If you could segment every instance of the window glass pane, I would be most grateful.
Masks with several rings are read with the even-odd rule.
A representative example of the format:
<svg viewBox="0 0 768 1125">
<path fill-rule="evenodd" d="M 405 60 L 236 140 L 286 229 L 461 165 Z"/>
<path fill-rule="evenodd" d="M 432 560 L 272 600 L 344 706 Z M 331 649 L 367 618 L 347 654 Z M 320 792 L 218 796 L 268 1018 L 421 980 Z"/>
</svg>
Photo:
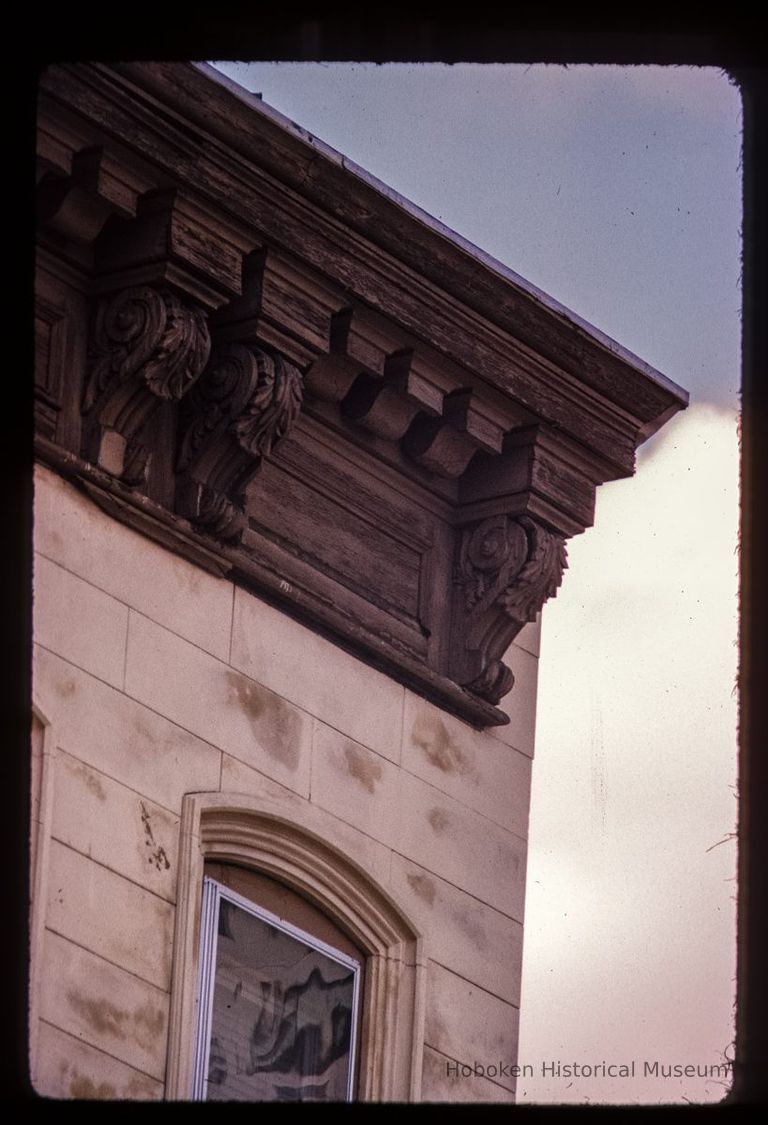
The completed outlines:
<svg viewBox="0 0 768 1125">
<path fill-rule="evenodd" d="M 309 938 L 290 933 L 220 893 L 206 1097 L 210 1100 L 277 1100 L 344 1101 L 350 1096 L 356 968 L 314 947 Z"/>
</svg>

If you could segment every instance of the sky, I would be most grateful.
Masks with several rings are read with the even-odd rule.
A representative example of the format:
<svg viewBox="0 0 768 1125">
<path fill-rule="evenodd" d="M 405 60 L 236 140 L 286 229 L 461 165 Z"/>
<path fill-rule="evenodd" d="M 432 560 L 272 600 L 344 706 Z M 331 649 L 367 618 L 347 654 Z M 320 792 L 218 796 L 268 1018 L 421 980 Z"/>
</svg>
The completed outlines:
<svg viewBox="0 0 768 1125">
<path fill-rule="evenodd" d="M 741 105 L 738 89 L 716 68 L 457 64 L 216 63 L 219 69 L 690 391 L 691 404 L 639 450 L 636 477 L 600 486 L 594 528 L 569 541 L 569 567 L 560 592 L 544 607 L 530 832 L 519 1063 L 531 1067 L 519 1081 L 519 1101 L 653 1103 L 718 1101 L 726 1091 L 718 1076 L 661 1076 L 668 1066 L 706 1068 L 732 1055 L 735 976 L 736 815 L 738 418 L 740 358 Z M 634 1077 L 603 1074 L 601 1065 L 636 1064 Z M 563 1073 L 572 1064 L 594 1072 L 586 1076 Z"/>
</svg>

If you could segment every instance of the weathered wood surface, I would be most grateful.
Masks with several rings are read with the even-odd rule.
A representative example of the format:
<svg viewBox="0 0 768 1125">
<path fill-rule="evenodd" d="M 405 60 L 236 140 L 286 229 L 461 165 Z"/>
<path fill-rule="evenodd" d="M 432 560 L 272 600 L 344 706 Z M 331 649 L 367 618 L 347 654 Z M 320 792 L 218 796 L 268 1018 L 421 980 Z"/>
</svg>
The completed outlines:
<svg viewBox="0 0 768 1125">
<path fill-rule="evenodd" d="M 72 68 L 56 70 L 55 87 L 103 127 L 130 141 L 143 156 L 157 161 L 164 174 L 184 183 L 194 183 L 201 194 L 218 199 L 228 213 L 255 226 L 271 241 L 294 253 L 403 327 L 473 370 L 543 418 L 565 429 L 587 444 L 601 447 L 620 473 L 631 474 L 637 429 L 682 397 L 639 374 L 578 325 L 569 324 L 526 293 L 520 293 L 448 240 L 437 236 L 338 165 L 206 79 L 198 71 L 169 64 L 132 64 L 123 66 L 115 89 L 115 71 L 94 68 L 82 82 Z M 167 147 L 161 139 L 168 122 L 144 87 L 183 105 L 200 129 L 217 136 L 217 145 L 187 127 L 181 134 L 176 121 Z M 605 419 L 595 415 L 595 394 L 605 397 Z M 134 81 L 129 113 L 124 109 L 126 81 Z M 635 418 L 621 415 L 629 405 Z M 182 141 L 192 131 L 196 142 Z"/>
</svg>

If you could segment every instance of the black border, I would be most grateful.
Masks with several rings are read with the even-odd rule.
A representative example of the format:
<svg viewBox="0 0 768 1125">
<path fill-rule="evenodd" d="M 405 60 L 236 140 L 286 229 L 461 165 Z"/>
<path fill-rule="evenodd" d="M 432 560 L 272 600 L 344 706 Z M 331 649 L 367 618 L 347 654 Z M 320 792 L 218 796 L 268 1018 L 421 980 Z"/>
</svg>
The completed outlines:
<svg viewBox="0 0 768 1125">
<path fill-rule="evenodd" d="M 676 1113 L 723 1112 L 743 1104 L 768 1104 L 768 1090 L 765 861 L 768 854 L 768 818 L 765 814 L 768 765 L 768 596 L 765 583 L 768 441 L 766 250 L 768 219 L 766 39 L 763 28 L 743 13 L 714 9 L 706 16 L 644 10 L 596 16 L 575 7 L 567 12 L 537 5 L 504 16 L 473 4 L 470 17 L 444 5 L 411 3 L 405 15 L 392 4 L 374 9 L 351 3 L 319 8 L 286 3 L 191 3 L 175 8 L 135 3 L 118 8 L 74 3 L 38 13 L 37 42 L 11 46 L 6 102 L 12 117 L 10 139 L 20 135 L 20 161 L 6 166 L 6 182 L 20 193 L 17 208 L 5 211 L 10 226 L 24 231 L 23 217 L 32 220 L 32 130 L 36 77 L 47 61 L 75 60 L 248 58 L 270 60 L 613 63 L 709 65 L 725 69 L 739 85 L 744 103 L 744 192 L 741 545 L 739 962 L 735 1086 L 726 1102 L 706 1107 L 660 1107 Z M 2 1024 L 3 1091 L 6 1100 L 29 1099 L 26 1047 L 27 878 L 26 874 L 30 681 L 32 441 L 31 381 L 23 379 L 32 362 L 30 239 L 22 244 L 18 272 L 6 271 L 12 287 L 10 323 L 24 323 L 21 349 L 6 349 L 5 395 L 20 396 L 4 435 L 0 480 L 7 532 L 3 589 L 4 699 L 9 701 L 4 752 L 6 805 L 1 842 L 12 903 L 2 926 L 4 962 L 9 978 Z M 480 1107 L 439 1107 L 440 1117 L 477 1113 Z M 564 1107 L 557 1112 L 616 1112 L 616 1107 Z M 521 1104 L 512 1111 L 535 1115 L 548 1109 Z M 656 1107 L 625 1108 L 622 1113 L 660 1112 Z M 384 1113 L 387 1108 L 368 1106 L 348 1109 Z"/>
</svg>

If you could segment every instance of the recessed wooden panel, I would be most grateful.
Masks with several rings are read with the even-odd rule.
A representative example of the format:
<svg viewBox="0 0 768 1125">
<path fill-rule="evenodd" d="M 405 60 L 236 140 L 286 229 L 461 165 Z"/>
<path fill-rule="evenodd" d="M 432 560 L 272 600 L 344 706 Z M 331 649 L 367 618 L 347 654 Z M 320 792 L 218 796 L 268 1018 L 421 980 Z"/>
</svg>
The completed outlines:
<svg viewBox="0 0 768 1125">
<path fill-rule="evenodd" d="M 35 370 L 36 403 L 35 410 L 37 424 L 42 432 L 51 438 L 55 432 L 60 403 L 62 368 L 65 351 L 67 323 L 65 311 L 45 301 L 38 301 L 35 314 L 36 357 Z"/>
<path fill-rule="evenodd" d="M 289 550 L 314 563 L 349 588 L 402 617 L 417 621 L 419 608 L 419 583 L 422 561 L 421 552 L 388 532 L 383 525 L 376 525 L 308 481 L 300 480 L 287 470 L 274 464 L 266 464 L 249 491 L 248 512 L 251 525 L 279 539 Z"/>
</svg>

